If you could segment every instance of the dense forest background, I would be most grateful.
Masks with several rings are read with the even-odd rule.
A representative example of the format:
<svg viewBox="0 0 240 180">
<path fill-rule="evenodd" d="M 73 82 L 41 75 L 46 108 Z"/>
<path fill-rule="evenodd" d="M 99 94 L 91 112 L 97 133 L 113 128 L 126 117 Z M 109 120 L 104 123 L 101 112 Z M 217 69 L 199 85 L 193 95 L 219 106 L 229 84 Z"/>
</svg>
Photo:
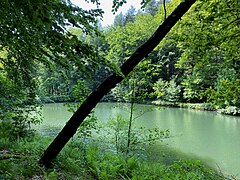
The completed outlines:
<svg viewBox="0 0 240 180">
<path fill-rule="evenodd" d="M 4 28 L 1 34 L 1 44 L 0 58 L 0 85 L 1 103 L 0 115 L 3 122 L 14 118 L 15 126 L 19 128 L 28 124 L 40 122 L 33 114 L 41 103 L 55 102 L 78 102 L 82 100 L 110 74 L 113 70 L 121 73 L 118 67 L 142 44 L 149 38 L 160 23 L 164 21 L 165 11 L 162 3 L 152 0 L 143 9 L 136 11 L 132 6 L 126 14 L 117 14 L 113 25 L 102 28 L 100 22 L 90 19 L 91 15 L 97 16 L 103 12 L 95 10 L 86 15 L 86 21 L 80 20 L 89 28 L 74 27 L 68 27 L 64 30 L 55 25 L 62 36 L 50 30 L 46 22 L 46 33 L 39 34 L 35 37 L 30 35 L 38 32 L 38 29 L 17 30 L 12 27 L 12 44 L 4 38 Z M 231 114 L 238 114 L 240 105 L 240 59 L 239 50 L 240 34 L 239 1 L 198 1 L 150 55 L 144 59 L 126 79 L 101 100 L 106 101 L 121 101 L 128 102 L 134 85 L 135 94 L 139 102 L 150 102 L 156 100 L 163 104 L 188 103 L 203 103 L 207 110 L 219 109 L 223 112 Z M 179 0 L 167 1 L 166 9 L 167 16 L 181 1 Z M 44 37 L 47 34 L 50 38 L 44 40 L 44 46 L 37 46 L 40 37 Z M 27 38 L 19 42 L 18 37 L 22 33 Z M 36 18 L 35 25 L 43 26 L 40 21 Z M 74 45 L 74 49 L 67 48 L 68 44 Z M 74 23 L 69 14 L 69 22 Z M 96 25 L 88 27 L 89 22 Z M 13 17 L 16 12 L 9 13 Z M 55 43 L 55 48 L 50 43 Z M 61 21 L 66 27 L 65 21 Z"/>
<path fill-rule="evenodd" d="M 149 100 L 160 99 L 166 101 L 173 102 L 210 103 L 218 108 L 225 108 L 228 106 L 240 107 L 239 53 L 239 19 L 237 1 L 226 2 L 212 2 L 207 4 L 197 3 L 191 10 L 169 34 L 166 38 L 135 70 L 135 72 L 103 99 L 109 101 L 128 101 L 128 95 L 131 90 L 130 84 L 134 81 L 136 82 L 137 94 L 142 96 L 144 94 L 145 100 Z M 101 34 L 94 37 L 87 35 L 79 29 L 74 28 L 70 28 L 69 31 L 77 36 L 81 40 L 94 47 L 97 53 L 102 57 L 106 59 L 108 63 L 119 67 L 136 49 L 140 45 L 148 39 L 161 21 L 163 21 L 164 13 L 163 6 L 153 1 L 145 7 L 145 11 L 136 11 L 133 6 L 126 14 L 118 14 L 115 18 L 114 25 L 107 27 L 100 27 Z M 41 100 L 48 102 L 54 101 L 79 100 L 78 98 L 86 96 L 86 91 L 90 91 L 102 82 L 110 72 L 109 66 L 101 65 L 95 70 L 91 68 L 91 64 L 86 63 L 85 68 L 90 70 L 91 79 L 88 78 L 82 70 L 74 69 L 69 72 L 53 71 L 39 67 L 38 72 L 38 95 Z M 180 1 L 173 1 L 167 5 L 168 14 L 172 11 Z M 64 76 L 67 76 L 67 82 Z"/>
<path fill-rule="evenodd" d="M 131 90 L 130 84 L 135 81 L 137 89 L 137 95 L 144 95 L 145 100 L 151 100 L 160 99 L 165 101 L 174 102 L 209 103 L 220 108 L 224 108 L 228 106 L 240 107 L 240 91 L 239 68 L 240 64 L 239 53 L 239 22 L 237 1 L 226 2 L 212 2 L 207 4 L 197 3 L 191 10 L 173 29 L 166 38 L 135 70 L 127 79 L 103 99 L 109 101 L 128 101 L 128 95 Z M 101 32 L 98 36 L 93 37 L 87 35 L 79 29 L 75 28 L 71 28 L 68 30 L 80 39 L 95 48 L 96 52 L 110 64 L 118 67 L 144 42 L 150 37 L 160 22 L 164 20 L 164 12 L 162 4 L 156 6 L 156 2 L 152 1 L 152 3 L 148 4 L 144 11 L 136 11 L 133 6 L 126 14 L 118 14 L 115 18 L 114 25 L 107 27 L 99 27 Z M 48 102 L 54 101 L 79 100 L 78 98 L 84 96 L 103 81 L 112 70 L 104 64 L 98 66 L 95 70 L 91 68 L 91 64 L 86 63 L 84 68 L 89 69 L 91 79 L 82 71 L 75 68 L 69 72 L 53 71 L 39 67 L 38 72 L 38 95 L 41 100 Z M 180 1 L 173 1 L 167 5 L 168 14 L 172 11 Z M 67 76 L 67 82 L 64 76 Z"/>
</svg>

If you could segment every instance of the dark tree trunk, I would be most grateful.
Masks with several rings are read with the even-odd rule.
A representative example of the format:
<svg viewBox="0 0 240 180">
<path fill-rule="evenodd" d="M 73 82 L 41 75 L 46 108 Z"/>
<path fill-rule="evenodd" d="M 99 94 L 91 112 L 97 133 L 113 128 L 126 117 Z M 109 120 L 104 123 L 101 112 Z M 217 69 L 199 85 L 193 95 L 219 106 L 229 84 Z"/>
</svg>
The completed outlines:
<svg viewBox="0 0 240 180">
<path fill-rule="evenodd" d="M 76 132 L 78 128 L 83 121 L 101 99 L 105 95 L 120 82 L 125 78 L 115 73 L 111 74 L 103 83 L 92 92 L 73 115 L 62 130 L 48 147 L 38 162 L 46 167 L 50 166 L 53 159 L 55 158 L 65 145 Z M 158 28 L 155 32 L 150 38 L 150 39 L 137 49 L 129 59 L 121 66 L 121 70 L 124 75 L 127 76 L 139 62 L 151 52 L 160 42 L 177 22 L 189 9 L 195 2 L 197 0 L 183 0 L 178 6 Z"/>
</svg>

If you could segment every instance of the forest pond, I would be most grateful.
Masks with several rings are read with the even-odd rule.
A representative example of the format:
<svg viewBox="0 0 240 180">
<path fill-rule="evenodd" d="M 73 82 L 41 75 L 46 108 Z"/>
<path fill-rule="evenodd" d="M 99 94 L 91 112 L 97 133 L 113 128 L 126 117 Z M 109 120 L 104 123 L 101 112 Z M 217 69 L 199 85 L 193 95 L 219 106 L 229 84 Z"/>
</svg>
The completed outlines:
<svg viewBox="0 0 240 180">
<path fill-rule="evenodd" d="M 170 108 L 154 108 L 153 110 L 147 112 L 134 121 L 139 126 L 144 126 L 148 128 L 157 127 L 161 129 L 169 129 L 172 137 L 163 142 L 179 151 L 204 159 L 207 163 L 219 168 L 224 172 L 235 175 L 240 175 L 240 117 L 236 117 L 218 114 L 214 112 L 210 112 L 186 109 Z M 37 131 L 43 134 L 56 134 L 65 124 L 71 116 L 71 113 L 67 111 L 67 107 L 62 104 L 46 104 L 43 108 L 43 123 L 37 127 Z M 97 117 L 99 122 L 106 122 L 109 118 L 114 117 L 119 113 L 124 114 L 125 116 L 129 115 L 123 110 L 122 106 L 127 106 L 127 104 L 123 104 L 120 106 L 114 107 L 116 103 L 99 103 L 95 109 L 95 114 Z M 143 105 L 137 105 L 138 111 L 149 106 Z"/>
</svg>

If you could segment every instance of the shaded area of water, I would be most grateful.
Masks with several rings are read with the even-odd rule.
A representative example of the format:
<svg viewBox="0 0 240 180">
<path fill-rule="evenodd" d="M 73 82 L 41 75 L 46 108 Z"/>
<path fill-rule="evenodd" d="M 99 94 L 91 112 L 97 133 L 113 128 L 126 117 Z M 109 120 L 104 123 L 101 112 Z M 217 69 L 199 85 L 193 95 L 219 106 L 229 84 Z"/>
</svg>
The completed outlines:
<svg viewBox="0 0 240 180">
<path fill-rule="evenodd" d="M 206 160 L 212 165 L 216 167 L 219 166 L 221 170 L 234 175 L 240 175 L 240 159 L 239 155 L 240 149 L 240 117 L 237 117 L 222 115 L 212 112 L 172 108 L 163 108 L 147 112 L 139 118 L 134 121 L 139 126 L 144 126 L 148 128 L 157 127 L 164 129 L 169 129 L 173 137 L 166 142 L 172 147 L 185 153 L 195 155 Z M 43 109 L 44 122 L 36 128 L 43 134 L 56 134 L 65 124 L 70 117 L 72 113 L 68 112 L 66 107 L 61 104 L 46 104 Z M 111 103 L 99 103 L 95 109 L 95 114 L 100 122 L 106 122 L 110 117 L 114 117 L 119 113 L 120 113 L 127 117 L 128 113 L 123 108 L 127 104 L 122 104 L 118 107 L 112 108 L 115 104 Z M 138 104 L 137 109 L 142 110 L 149 106 L 139 105 Z"/>
</svg>

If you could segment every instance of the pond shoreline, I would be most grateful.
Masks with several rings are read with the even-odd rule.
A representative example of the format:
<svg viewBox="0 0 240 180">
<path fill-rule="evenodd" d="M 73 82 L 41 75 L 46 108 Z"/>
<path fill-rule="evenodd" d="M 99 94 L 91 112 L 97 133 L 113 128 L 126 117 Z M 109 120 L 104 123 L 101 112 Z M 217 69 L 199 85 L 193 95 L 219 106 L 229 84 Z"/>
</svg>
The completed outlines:
<svg viewBox="0 0 240 180">
<path fill-rule="evenodd" d="M 180 108 L 191 109 L 203 111 L 210 111 L 225 115 L 238 116 L 240 116 L 240 107 L 232 106 L 228 106 L 224 108 L 217 108 L 211 104 L 209 103 L 190 103 L 174 102 L 170 102 L 158 100 L 153 100 L 155 101 L 148 101 L 136 102 L 136 104 L 141 104 L 159 106 L 165 107 Z M 59 103 L 77 103 L 79 102 L 75 102 L 68 99 L 68 101 L 65 96 L 64 98 L 57 98 L 52 100 L 44 101 L 43 99 L 42 103 L 46 104 Z M 113 103 L 127 103 L 129 102 L 113 101 L 109 101 L 103 100 L 99 102 L 102 103 L 100 102 Z"/>
<path fill-rule="evenodd" d="M 149 104 L 157 106 L 169 107 L 176 108 L 180 108 L 191 109 L 203 111 L 210 111 L 225 115 L 238 116 L 240 116 L 240 108 L 233 106 L 226 107 L 225 109 L 218 109 L 214 107 L 209 103 L 189 103 L 171 102 L 161 101 L 155 100 L 157 101 L 153 101 L 149 102 Z"/>
</svg>

